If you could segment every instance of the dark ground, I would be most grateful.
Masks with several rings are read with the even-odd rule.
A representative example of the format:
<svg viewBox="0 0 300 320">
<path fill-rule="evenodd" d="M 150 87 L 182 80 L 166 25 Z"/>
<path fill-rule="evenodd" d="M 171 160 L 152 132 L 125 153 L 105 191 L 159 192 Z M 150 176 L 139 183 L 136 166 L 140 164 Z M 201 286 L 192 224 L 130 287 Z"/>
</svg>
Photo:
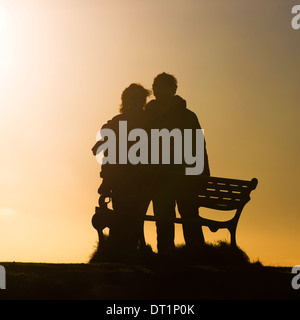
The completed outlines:
<svg viewBox="0 0 300 320">
<path fill-rule="evenodd" d="M 290 268 L 261 267 L 256 266 L 237 268 L 233 267 L 219 268 L 199 265 L 182 267 L 176 267 L 172 270 L 164 268 L 155 270 L 141 266 L 113 263 L 85 264 L 56 264 L 22 263 L 2 263 L 7 273 L 7 290 L 0 290 L 0 299 L 102 299 L 106 300 L 115 299 L 132 299 L 136 300 L 143 299 L 240 299 L 300 299 L 300 291 L 292 289 Z"/>
<path fill-rule="evenodd" d="M 262 266 L 260 262 L 250 263 L 247 256 L 241 250 L 232 256 L 227 252 L 226 257 L 219 255 L 220 262 L 215 258 L 205 263 L 191 259 L 187 259 L 182 253 L 164 260 L 159 260 L 156 256 L 155 260 L 131 263 L 103 262 L 84 264 L 57 264 L 4 262 L 0 263 L 6 268 L 6 290 L 0 290 L 0 299 L 90 299 L 113 300 L 168 300 L 232 299 L 300 299 L 300 290 L 294 290 L 291 285 L 292 276 L 291 268 Z"/>
</svg>

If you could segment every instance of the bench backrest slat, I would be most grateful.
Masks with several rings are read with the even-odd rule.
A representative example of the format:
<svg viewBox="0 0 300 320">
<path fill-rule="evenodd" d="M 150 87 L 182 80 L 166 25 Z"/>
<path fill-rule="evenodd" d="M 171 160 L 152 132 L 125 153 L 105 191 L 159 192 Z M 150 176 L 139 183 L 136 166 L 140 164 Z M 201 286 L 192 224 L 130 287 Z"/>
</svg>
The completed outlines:
<svg viewBox="0 0 300 320">
<path fill-rule="evenodd" d="M 199 206 L 203 206 L 214 209 L 223 210 L 232 210 L 240 208 L 244 206 L 250 199 L 250 192 L 256 188 L 257 183 L 257 179 L 255 178 L 250 181 L 212 177 L 199 177 L 198 179 L 192 182 L 196 189 L 198 194 Z"/>
</svg>

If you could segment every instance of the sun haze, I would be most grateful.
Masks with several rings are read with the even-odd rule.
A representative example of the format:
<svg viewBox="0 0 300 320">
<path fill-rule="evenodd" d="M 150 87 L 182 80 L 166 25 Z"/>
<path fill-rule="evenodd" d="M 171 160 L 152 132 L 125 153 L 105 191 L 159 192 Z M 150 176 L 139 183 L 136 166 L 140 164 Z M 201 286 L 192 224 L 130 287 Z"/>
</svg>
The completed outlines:
<svg viewBox="0 0 300 320">
<path fill-rule="evenodd" d="M 298 201 L 299 185 L 299 94 L 300 32 L 291 27 L 291 3 L 283 0 L 270 2 L 256 0 L 242 3 L 238 0 L 185 1 L 177 0 L 155 1 L 137 0 L 87 1 L 55 0 L 35 1 L 0 1 L 0 133 L 1 139 L 0 178 L 0 257 L 1 261 L 87 262 L 98 236 L 91 224 L 91 218 L 97 205 L 100 167 L 91 152 L 100 126 L 117 113 L 122 92 L 131 82 L 138 82 L 150 89 L 154 76 L 164 71 L 175 75 L 178 80 L 178 92 L 187 102 L 188 107 L 197 114 L 206 137 L 211 174 L 216 176 L 249 180 L 256 176 L 259 183 L 241 217 L 237 231 L 237 244 L 254 260 L 258 258 L 265 264 L 291 265 L 300 264 L 300 255 L 296 244 L 300 241 L 298 227 L 300 222 Z M 145 227 L 147 240 L 155 247 L 155 229 L 152 222 L 147 222 Z M 207 240 L 228 238 L 228 234 L 212 234 L 203 230 Z M 176 241 L 182 242 L 181 229 L 177 228 Z"/>
</svg>

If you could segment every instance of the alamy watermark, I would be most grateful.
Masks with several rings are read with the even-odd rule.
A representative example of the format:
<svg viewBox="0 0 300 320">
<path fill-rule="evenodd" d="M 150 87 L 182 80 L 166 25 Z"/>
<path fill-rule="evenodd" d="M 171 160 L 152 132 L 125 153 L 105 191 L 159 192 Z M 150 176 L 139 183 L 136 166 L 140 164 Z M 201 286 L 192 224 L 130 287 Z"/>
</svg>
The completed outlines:
<svg viewBox="0 0 300 320">
<path fill-rule="evenodd" d="M 0 289 L 6 289 L 6 272 L 5 268 L 1 265 L 0 266 Z"/>
<path fill-rule="evenodd" d="M 298 290 L 300 289 L 300 265 L 297 265 L 293 267 L 291 272 L 292 274 L 296 274 L 293 278 L 291 284 L 293 289 Z"/>
<path fill-rule="evenodd" d="M 186 175 L 198 175 L 202 173 L 204 169 L 204 152 L 205 146 L 203 129 L 187 129 L 181 130 L 177 128 L 170 131 L 167 129 L 150 129 L 150 138 L 144 129 L 138 128 L 134 129 L 128 132 L 127 127 L 127 121 L 119 121 L 118 140 L 118 160 L 117 157 L 117 138 L 115 133 L 112 129 L 106 128 L 99 130 L 96 137 L 97 141 L 103 141 L 99 146 L 96 153 L 97 161 L 101 164 L 127 164 L 128 162 L 134 165 L 139 164 L 168 164 L 172 163 L 177 164 L 182 164 L 183 160 L 186 165 L 185 172 Z M 136 142 L 128 148 L 128 142 Z"/>
<path fill-rule="evenodd" d="M 293 29 L 296 30 L 300 29 L 300 5 L 296 5 L 292 7 L 292 14 L 296 14 L 292 19 L 291 24 Z"/>
</svg>

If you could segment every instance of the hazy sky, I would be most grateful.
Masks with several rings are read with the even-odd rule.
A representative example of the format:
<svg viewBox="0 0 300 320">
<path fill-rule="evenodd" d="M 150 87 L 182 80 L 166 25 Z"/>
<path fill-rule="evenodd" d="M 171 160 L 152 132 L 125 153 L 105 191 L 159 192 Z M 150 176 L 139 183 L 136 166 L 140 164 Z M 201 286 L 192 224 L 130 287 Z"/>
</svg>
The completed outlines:
<svg viewBox="0 0 300 320">
<path fill-rule="evenodd" d="M 150 89 L 154 76 L 164 71 L 174 74 L 179 82 L 178 94 L 187 100 L 188 107 L 196 113 L 205 132 L 211 172 L 215 176 L 243 179 L 258 178 L 259 183 L 241 217 L 237 231 L 237 244 L 254 260 L 258 258 L 265 264 L 293 265 L 300 264 L 300 252 L 297 246 L 300 242 L 299 187 L 300 140 L 299 135 L 300 31 L 291 28 L 291 10 L 298 1 L 276 0 L 184 0 L 0 0 L 0 261 L 87 262 L 97 240 L 97 234 L 90 223 L 98 198 L 97 189 L 100 183 L 99 172 L 100 168 L 90 150 L 94 143 L 100 126 L 117 113 L 123 89 L 133 82 L 139 82 Z M 146 237 L 155 248 L 155 230 L 153 222 L 146 222 Z M 213 234 L 204 229 L 206 240 L 229 239 L 228 231 Z M 176 242 L 182 242 L 182 231 L 177 227 Z M 207 210 L 202 214 L 219 214 Z"/>
</svg>

